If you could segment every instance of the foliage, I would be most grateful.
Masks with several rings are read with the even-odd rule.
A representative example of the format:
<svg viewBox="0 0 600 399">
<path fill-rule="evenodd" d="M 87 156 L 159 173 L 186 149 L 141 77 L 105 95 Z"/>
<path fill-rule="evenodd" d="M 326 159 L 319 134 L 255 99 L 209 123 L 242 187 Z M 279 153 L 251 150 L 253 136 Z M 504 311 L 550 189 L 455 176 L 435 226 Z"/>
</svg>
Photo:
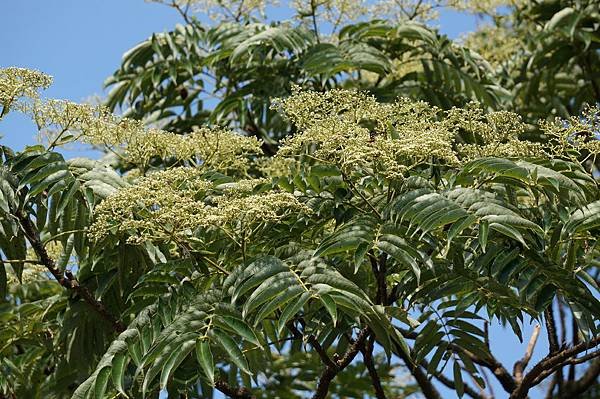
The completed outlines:
<svg viewBox="0 0 600 399">
<path fill-rule="evenodd" d="M 259 141 L 226 130 L 204 128 L 186 137 L 111 115 L 106 109 L 40 100 L 33 82 L 24 90 L 4 92 L 2 114 L 14 109 L 30 115 L 46 133 L 49 142 L 15 153 L 3 145 L 0 190 L 2 312 L 3 334 L 0 392 L 6 397 L 157 397 L 160 390 L 187 397 L 210 397 L 215 389 L 233 398 L 268 397 L 363 397 L 371 392 L 377 399 L 407 395 L 419 389 L 427 399 L 441 397 L 431 378 L 454 389 L 459 396 L 482 397 L 487 369 L 511 398 L 525 398 L 529 390 L 559 370 L 573 368 L 573 379 L 562 380 L 561 395 L 568 397 L 588 389 L 599 373 L 597 351 L 583 352 L 600 344 L 597 257 L 600 193 L 591 168 L 580 158 L 597 155 L 598 108 L 588 108 L 581 117 L 541 123 L 537 128 L 550 139 L 540 144 L 521 137 L 527 126 L 514 112 L 481 110 L 476 104 L 447 110 L 405 98 L 383 102 L 364 92 L 336 89 L 324 93 L 296 89 L 292 95 L 278 100 L 270 111 L 291 126 L 295 134 L 284 141 L 274 158 L 260 156 Z M 529 319 L 547 326 L 551 352 L 527 371 L 528 355 L 516 363 L 513 375 L 493 356 L 487 329 L 492 322 L 507 326 L 522 340 L 522 327 Z M 129 170 L 122 174 L 103 161 L 84 159 L 65 160 L 56 147 L 76 140 L 93 143 L 122 158 Z M 559 347 L 553 309 L 555 305 L 572 315 L 576 330 L 573 345 Z M 396 377 L 399 372 L 411 373 L 415 386 Z M 574 373 L 577 362 L 588 366 L 583 377 Z"/>
<path fill-rule="evenodd" d="M 194 19 L 187 24 L 178 26 L 173 31 L 154 35 L 125 54 L 120 69 L 105 82 L 112 89 L 106 103 L 111 110 L 120 107 L 128 117 L 154 122 L 173 132 L 187 132 L 194 126 L 209 124 L 236 128 L 265 141 L 264 151 L 274 154 L 277 141 L 289 133 L 291 127 L 270 105 L 271 98 L 289 96 L 294 85 L 321 91 L 337 87 L 367 89 L 383 100 L 391 101 L 400 96 L 422 99 L 446 109 L 475 99 L 485 106 L 497 107 L 508 93 L 496 84 L 489 64 L 468 49 L 460 46 L 425 26 L 412 22 L 396 25 L 378 20 L 347 25 L 326 41 L 302 24 L 296 25 L 284 22 L 272 25 L 257 22 L 244 25 L 237 23 L 225 23 L 212 27 L 206 27 Z"/>
<path fill-rule="evenodd" d="M 471 48 L 495 60 L 496 74 L 499 84 L 512 92 L 512 107 L 521 114 L 532 120 L 546 118 L 552 115 L 565 117 L 579 114 L 586 104 L 594 104 L 600 97 L 599 58 L 600 33 L 599 29 L 600 7 L 596 1 L 583 1 L 571 2 L 556 0 L 537 2 L 516 2 L 508 14 L 496 16 L 492 27 L 484 27 L 481 31 L 473 33 L 467 42 Z"/>
</svg>

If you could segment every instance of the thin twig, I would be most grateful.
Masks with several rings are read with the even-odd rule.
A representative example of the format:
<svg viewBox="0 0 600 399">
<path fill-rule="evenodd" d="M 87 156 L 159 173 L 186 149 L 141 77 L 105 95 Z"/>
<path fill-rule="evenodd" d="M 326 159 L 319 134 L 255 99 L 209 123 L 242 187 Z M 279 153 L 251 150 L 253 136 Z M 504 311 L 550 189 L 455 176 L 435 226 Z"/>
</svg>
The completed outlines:
<svg viewBox="0 0 600 399">
<path fill-rule="evenodd" d="M 522 359 L 515 363 L 513 371 L 513 375 L 518 383 L 523 379 L 523 373 L 527 366 L 532 356 L 541 328 L 539 324 L 534 326 L 534 329 L 531 336 L 525 353 Z"/>
</svg>

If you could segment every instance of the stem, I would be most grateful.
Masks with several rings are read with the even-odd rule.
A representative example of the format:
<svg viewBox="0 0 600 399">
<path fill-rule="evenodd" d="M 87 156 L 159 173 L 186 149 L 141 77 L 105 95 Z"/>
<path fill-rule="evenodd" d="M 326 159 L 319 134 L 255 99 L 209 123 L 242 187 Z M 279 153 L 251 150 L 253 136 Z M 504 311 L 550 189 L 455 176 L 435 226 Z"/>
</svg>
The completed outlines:
<svg viewBox="0 0 600 399">
<path fill-rule="evenodd" d="M 375 393 L 376 399 L 386 399 L 385 393 L 381 384 L 381 381 L 376 369 L 373 359 L 374 337 L 370 337 L 367 342 L 366 347 L 361 349 L 361 352 L 363 356 L 364 362 L 368 371 Z"/>
<path fill-rule="evenodd" d="M 315 32 L 317 43 L 320 43 L 320 39 L 319 35 L 318 26 L 316 18 L 316 7 L 315 0 L 311 0 L 311 16 L 312 20 L 313 28 Z"/>
<path fill-rule="evenodd" d="M 249 389 L 245 387 L 233 387 L 223 380 L 215 381 L 215 388 L 224 394 L 231 398 L 236 399 L 255 399 L 255 396 L 253 396 Z"/>
<path fill-rule="evenodd" d="M 332 362 L 335 365 L 327 365 L 322 372 L 315 392 L 311 399 L 325 399 L 328 393 L 330 384 L 337 374 L 340 372 L 350 364 L 363 346 L 370 333 L 370 329 L 367 326 L 359 331 L 356 340 L 352 343 L 344 354 L 339 360 Z"/>
<path fill-rule="evenodd" d="M 521 381 L 523 377 L 523 373 L 529 362 L 531 358 L 541 329 L 540 325 L 536 325 L 530 339 L 525 353 L 522 359 L 515 363 L 514 368 L 513 374 L 516 380 Z"/>
<path fill-rule="evenodd" d="M 526 398 L 530 388 L 538 384 L 554 372 L 556 368 L 561 367 L 573 360 L 573 357 L 582 352 L 588 349 L 596 347 L 600 344 L 600 334 L 592 339 L 574 346 L 568 349 L 564 349 L 559 352 L 552 355 L 549 355 L 534 366 L 531 371 L 524 376 L 522 382 L 512 393 L 510 397 L 512 399 L 522 399 Z"/>
<path fill-rule="evenodd" d="M 58 282 L 64 287 L 74 291 L 80 296 L 104 319 L 110 323 L 114 331 L 119 333 L 125 331 L 126 328 L 123 323 L 110 313 L 102 302 L 96 299 L 88 289 L 87 287 L 81 285 L 76 278 L 70 271 L 62 272 L 56 265 L 54 261 L 48 254 L 41 240 L 38 232 L 29 218 L 25 214 L 20 214 L 18 218 L 24 233 L 33 249 L 41 262 Z"/>
</svg>

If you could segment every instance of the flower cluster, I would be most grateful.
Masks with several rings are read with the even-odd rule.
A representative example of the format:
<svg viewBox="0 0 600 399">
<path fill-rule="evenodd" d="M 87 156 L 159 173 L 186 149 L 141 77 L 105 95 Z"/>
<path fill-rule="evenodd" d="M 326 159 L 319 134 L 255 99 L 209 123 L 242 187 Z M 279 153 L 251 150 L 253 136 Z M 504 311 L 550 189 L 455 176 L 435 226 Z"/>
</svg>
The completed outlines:
<svg viewBox="0 0 600 399">
<path fill-rule="evenodd" d="M 260 143 L 259 139 L 242 136 L 231 131 L 220 129 L 196 128 L 190 134 L 180 135 L 154 128 L 146 128 L 142 121 L 118 117 L 102 105 L 80 104 L 64 100 L 49 99 L 45 101 L 37 100 L 23 106 L 22 110 L 30 115 L 52 144 L 63 144 L 70 141 L 78 140 L 82 142 L 104 147 L 119 155 L 127 162 L 143 167 L 149 164 L 150 160 L 157 157 L 165 159 L 172 158 L 179 160 L 193 161 L 206 167 L 224 172 L 233 170 L 244 174 L 249 166 L 250 157 L 261 153 Z"/>
<path fill-rule="evenodd" d="M 264 157 L 258 158 L 255 162 L 258 169 L 263 175 L 268 176 L 274 178 L 278 177 L 289 176 L 291 169 L 299 167 L 299 163 L 296 159 L 290 158 L 286 158 L 279 156 L 273 157 Z"/>
<path fill-rule="evenodd" d="M 497 66 L 510 59 L 523 47 L 523 43 L 515 33 L 507 28 L 499 26 L 485 25 L 468 34 L 462 39 L 464 46 L 478 53 L 493 66 Z"/>
<path fill-rule="evenodd" d="M 38 71 L 23 68 L 9 67 L 10 68 L 0 69 L 0 104 L 3 108 L 2 113 L 6 113 L 8 109 L 14 101 L 22 97 L 37 98 L 39 89 L 44 89 L 49 87 L 52 82 L 52 77 Z"/>
<path fill-rule="evenodd" d="M 257 194 L 249 195 L 244 197 L 235 195 L 225 195 L 216 199 L 217 206 L 208 210 L 205 223 L 206 225 L 231 226 L 235 229 L 247 229 L 259 224 L 282 221 L 285 217 L 299 213 L 308 214 L 312 213 L 311 209 L 299 201 L 293 194 L 285 192 L 266 192 Z"/>
<path fill-rule="evenodd" d="M 193 233 L 197 228 L 214 226 L 230 228 L 234 230 L 247 229 L 266 222 L 277 222 L 293 213 L 310 213 L 310 209 L 298 201 L 292 194 L 272 191 L 251 194 L 257 186 L 267 183 L 266 179 L 241 180 L 235 183 L 216 186 L 203 178 L 202 169 L 191 167 L 180 167 L 157 172 L 140 178 L 132 185 L 120 190 L 103 201 L 95 210 L 95 220 L 90 229 L 90 238 L 98 240 L 110 234 L 127 236 L 130 243 L 141 243 L 147 240 L 156 240 L 177 242 Z"/>
<path fill-rule="evenodd" d="M 224 194 L 230 197 L 240 197 L 251 193 L 259 186 L 269 183 L 269 179 L 263 178 L 257 178 L 255 179 L 245 179 L 239 180 L 235 182 L 229 183 L 223 183 L 216 187 L 217 189 L 222 190 Z"/>
<path fill-rule="evenodd" d="M 336 164 L 346 173 L 359 169 L 375 170 L 388 177 L 398 176 L 409 167 L 434 157 L 452 164 L 457 162 L 456 154 L 452 150 L 454 133 L 445 123 L 438 120 L 440 110 L 425 103 L 401 99 L 392 104 L 381 104 L 373 97 L 360 92 L 344 90 L 332 90 L 326 93 L 306 92 L 297 92 L 291 97 L 281 100 L 277 104 L 288 118 L 296 125 L 301 133 L 286 140 L 278 155 L 285 157 L 294 156 L 308 151 L 320 160 Z"/>
<path fill-rule="evenodd" d="M 469 160 L 484 157 L 507 157 L 512 158 L 545 156 L 544 150 L 540 143 L 536 143 L 519 139 L 521 135 L 526 132 L 527 126 L 522 121 L 520 116 L 514 113 L 505 111 L 499 111 L 487 113 L 480 109 L 477 103 L 473 102 L 462 108 L 453 108 L 447 112 L 447 120 L 456 130 L 466 143 L 457 144 L 457 151 L 462 159 Z"/>
<path fill-rule="evenodd" d="M 596 158 L 600 151 L 600 142 L 598 139 L 600 136 L 600 107 L 594 106 L 585 108 L 580 116 L 572 116 L 567 119 L 556 118 L 552 121 L 543 121 L 539 123 L 542 130 L 550 139 L 552 152 L 556 155 L 561 156 L 569 156 L 583 152 L 591 155 Z"/>
<path fill-rule="evenodd" d="M 176 240 L 180 234 L 184 234 L 199 225 L 204 216 L 205 206 L 202 199 L 206 190 L 212 187 L 212 183 L 204 180 L 200 169 L 194 168 L 175 168 L 164 171 L 157 172 L 141 178 L 133 185 L 120 190 L 103 201 L 95 210 L 95 220 L 90 229 L 90 236 L 94 239 L 101 239 L 110 233 L 117 234 L 128 234 L 130 242 L 141 242 L 147 239 L 171 239 Z"/>
<path fill-rule="evenodd" d="M 219 21 L 230 20 L 239 20 L 244 17 L 252 16 L 257 14 L 263 16 L 265 15 L 265 8 L 269 5 L 278 5 L 278 0 L 145 0 L 151 2 L 162 3 L 170 6 L 174 5 L 183 10 L 191 9 L 192 11 L 208 15 L 211 19 Z"/>
<path fill-rule="evenodd" d="M 286 140 L 277 156 L 282 157 L 293 157 L 307 153 L 323 162 L 336 164 L 346 175 L 358 171 L 381 175 L 391 178 L 397 177 L 416 165 L 440 161 L 451 167 L 476 158 L 494 156 L 515 158 L 548 156 L 541 144 L 520 139 L 528 127 L 518 115 L 507 111 L 485 112 L 475 103 L 470 103 L 464 108 L 454 108 L 448 111 L 443 111 L 424 102 L 402 98 L 391 104 L 378 103 L 375 98 L 364 93 L 338 89 L 323 93 L 296 91 L 291 97 L 279 100 L 276 104 L 297 128 L 300 133 Z"/>
</svg>

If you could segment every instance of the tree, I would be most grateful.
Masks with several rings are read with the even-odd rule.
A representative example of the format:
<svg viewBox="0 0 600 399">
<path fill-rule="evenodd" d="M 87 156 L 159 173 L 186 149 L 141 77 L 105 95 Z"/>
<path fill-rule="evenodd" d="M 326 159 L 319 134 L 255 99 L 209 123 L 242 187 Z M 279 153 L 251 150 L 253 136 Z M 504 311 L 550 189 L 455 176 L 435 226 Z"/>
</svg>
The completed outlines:
<svg viewBox="0 0 600 399">
<path fill-rule="evenodd" d="M 494 61 L 497 80 L 499 84 L 512 92 L 512 108 L 530 120 L 541 119 L 556 115 L 566 117 L 580 113 L 586 104 L 595 104 L 600 96 L 600 82 L 598 78 L 598 54 L 600 33 L 598 24 L 600 7 L 595 1 L 570 2 L 562 1 L 543 1 L 539 2 L 514 2 L 510 13 L 495 15 L 493 24 L 473 33 L 467 41 L 467 46 L 480 53 L 487 59 Z"/>
<path fill-rule="evenodd" d="M 296 20 L 270 23 L 259 18 L 249 9 L 238 13 L 238 6 L 261 2 L 234 2 L 216 15 L 228 17 L 217 26 L 207 26 L 185 13 L 176 2 L 170 3 L 183 13 L 186 23 L 169 32 L 155 34 L 126 53 L 120 67 L 105 83 L 111 90 L 106 105 L 112 110 L 121 108 L 128 117 L 155 123 L 170 131 L 183 133 L 195 126 L 209 125 L 228 126 L 264 140 L 264 151 L 272 155 L 276 150 L 278 141 L 290 133 L 290 126 L 269 106 L 271 98 L 289 96 L 294 85 L 320 91 L 338 87 L 368 90 L 384 101 L 393 101 L 400 96 L 422 99 L 446 109 L 476 100 L 486 107 L 498 108 L 510 93 L 497 84 L 495 73 L 484 59 L 418 21 L 419 17 L 431 13 L 426 3 L 406 10 L 404 15 L 396 15 L 392 8 L 376 9 L 376 15 L 393 15 L 400 19 L 352 21 L 362 9 L 348 6 L 351 2 L 313 1 L 308 9 L 299 6 Z M 332 26 L 329 36 L 318 30 L 323 14 Z M 350 9 L 334 7 L 341 2 Z"/>
<path fill-rule="evenodd" d="M 487 112 L 474 103 L 448 110 L 405 98 L 385 103 L 361 91 L 334 89 L 324 92 L 297 90 L 273 104 L 296 133 L 282 143 L 275 157 L 261 157 L 261 141 L 223 129 L 197 128 L 185 135 L 145 127 L 142 122 L 113 115 L 104 107 L 41 99 L 37 90 L 51 84 L 46 74 L 12 67 L 0 71 L 0 99 L 3 115 L 12 110 L 30 115 L 49 142 L 16 153 L 2 146 L 1 202 L 2 298 L 3 339 L 1 393 L 6 397 L 156 397 L 160 389 L 186 397 L 210 397 L 215 389 L 232 398 L 271 397 L 357 397 L 396 398 L 418 389 L 427 398 L 439 398 L 438 383 L 454 389 L 460 397 L 487 398 L 485 378 L 497 378 L 508 397 L 521 398 L 553 374 L 559 397 L 573 397 L 593 386 L 599 373 L 598 228 L 599 189 L 592 173 L 580 159 L 582 153 L 597 154 L 598 108 L 588 108 L 581 116 L 541 123 L 538 127 L 550 140 L 542 143 L 521 138 L 528 127 L 517 114 L 504 111 Z M 539 363 L 529 365 L 540 329 L 536 329 L 524 357 L 516 362 L 512 372 L 494 356 L 488 333 L 490 323 L 507 324 L 518 337 L 527 318 L 545 325 L 551 350 Z M 121 174 L 101 161 L 85 159 L 64 160 L 57 147 L 76 140 L 102 147 L 120 159 Z M 554 313 L 555 308 L 573 315 L 575 334 L 569 342 Z M 417 386 L 406 386 L 395 377 L 399 363 L 407 368 Z"/>
</svg>

